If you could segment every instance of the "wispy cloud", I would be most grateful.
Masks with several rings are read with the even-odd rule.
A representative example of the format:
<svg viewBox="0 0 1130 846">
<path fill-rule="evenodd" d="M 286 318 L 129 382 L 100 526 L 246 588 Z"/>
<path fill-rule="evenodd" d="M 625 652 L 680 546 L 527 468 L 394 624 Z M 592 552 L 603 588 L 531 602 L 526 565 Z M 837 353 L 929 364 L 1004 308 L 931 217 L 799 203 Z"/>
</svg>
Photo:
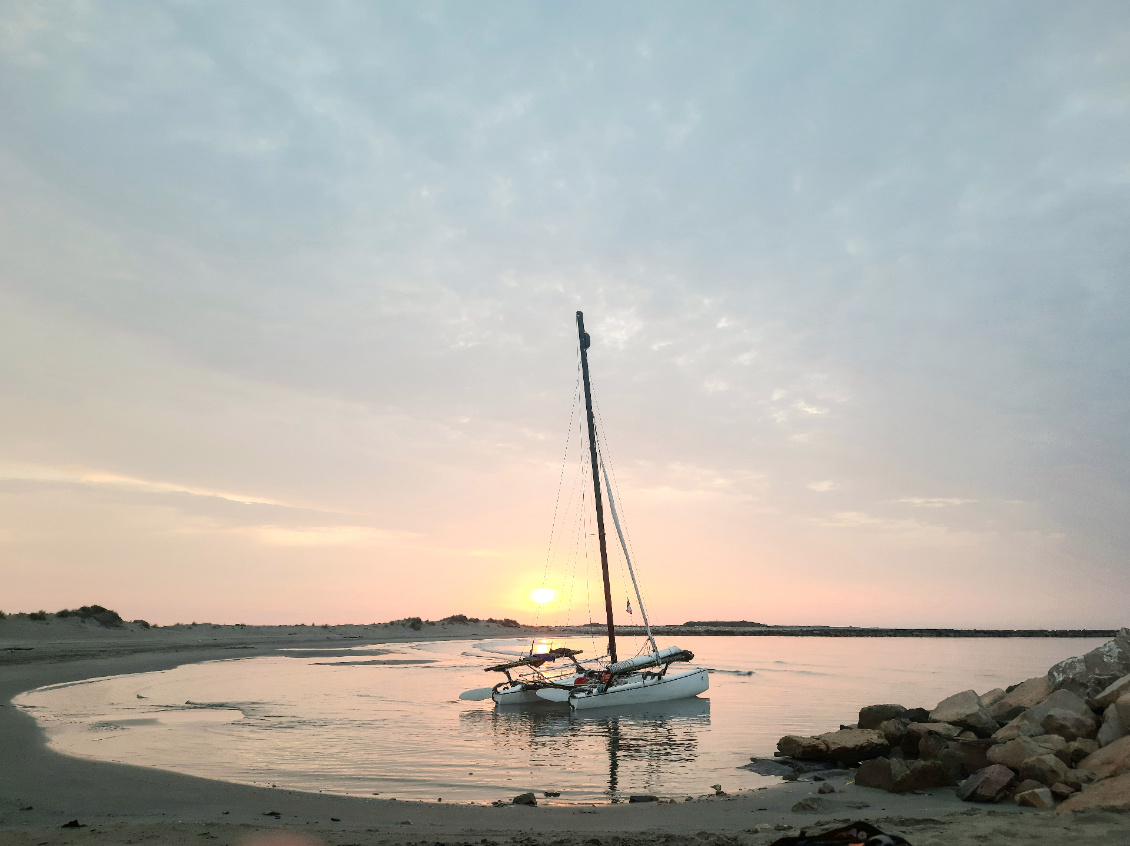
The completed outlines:
<svg viewBox="0 0 1130 846">
<path fill-rule="evenodd" d="M 938 508 L 975 503 L 979 500 L 972 499 L 956 498 L 935 498 L 909 497 L 895 500 L 896 503 L 909 505 L 922 508 Z"/>
</svg>

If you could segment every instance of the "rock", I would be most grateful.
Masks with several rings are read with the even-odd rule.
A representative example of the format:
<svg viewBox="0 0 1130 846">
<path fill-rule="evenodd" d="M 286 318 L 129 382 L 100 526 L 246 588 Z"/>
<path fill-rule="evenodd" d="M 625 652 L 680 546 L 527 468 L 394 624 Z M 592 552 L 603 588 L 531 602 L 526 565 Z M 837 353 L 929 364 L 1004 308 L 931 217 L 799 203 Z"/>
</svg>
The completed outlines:
<svg viewBox="0 0 1130 846">
<path fill-rule="evenodd" d="M 910 723 L 910 721 L 904 718 L 894 718 L 882 722 L 876 728 L 883 733 L 889 743 L 892 747 L 900 745 Z"/>
<path fill-rule="evenodd" d="M 1082 789 L 1087 785 L 1095 781 L 1095 774 L 1089 770 L 1077 769 L 1069 769 L 1063 783 L 1070 785 L 1077 789 Z"/>
<path fill-rule="evenodd" d="M 1030 779 L 1025 779 L 1015 786 L 1014 795 L 1029 790 L 1037 789 L 1044 786 L 1040 782 Z"/>
<path fill-rule="evenodd" d="M 1130 629 L 1122 628 L 1114 639 L 1080 657 L 1070 658 L 1055 665 L 1047 671 L 1048 680 L 1054 690 L 1068 690 L 1086 698 L 1093 698 L 1124 676 L 1130 673 Z"/>
<path fill-rule="evenodd" d="M 824 761 L 803 760 L 795 758 L 782 757 L 768 758 L 758 758 L 754 757 L 749 764 L 744 765 L 740 768 L 764 775 L 779 776 L 794 776 L 813 772 L 830 771 L 832 765 Z"/>
<path fill-rule="evenodd" d="M 1123 811 L 1130 810 L 1130 773 L 1099 782 L 1088 789 L 1072 796 L 1060 805 L 1058 813 L 1066 813 L 1091 809 L 1097 809 Z"/>
<path fill-rule="evenodd" d="M 947 723 L 919 723 L 915 722 L 908 725 L 901 744 L 902 751 L 909 757 L 915 757 L 919 754 L 919 750 L 922 739 L 929 734 L 935 734 L 947 740 L 954 739 L 961 733 L 960 729 Z"/>
<path fill-rule="evenodd" d="M 855 785 L 875 788 L 894 793 L 904 793 L 955 784 L 954 780 L 942 765 L 936 761 L 906 761 L 881 757 L 864 761 L 856 772 Z"/>
<path fill-rule="evenodd" d="M 976 692 L 972 690 L 967 690 L 944 699 L 930 714 L 931 720 L 950 724 L 970 729 L 982 737 L 989 737 L 999 726 L 985 708 Z"/>
<path fill-rule="evenodd" d="M 837 792 L 835 788 L 832 784 L 825 782 L 818 787 L 818 794 L 829 794 Z"/>
<path fill-rule="evenodd" d="M 1037 722 L 1041 722 L 1051 711 L 1062 710 L 1084 717 L 1093 718 L 1093 713 L 1090 707 L 1083 698 L 1069 690 L 1057 690 L 1037 705 L 1028 710 Z"/>
<path fill-rule="evenodd" d="M 999 718 L 1012 709 L 1017 708 L 1025 709 L 1035 706 L 1048 697 L 1053 691 L 1047 676 L 1043 675 L 1027 680 L 1006 693 L 991 705 L 987 706 L 990 715 L 995 718 Z"/>
<path fill-rule="evenodd" d="M 930 713 L 927 709 L 919 708 L 908 709 L 902 716 L 902 717 L 913 723 L 927 723 L 930 719 Z"/>
<path fill-rule="evenodd" d="M 1051 790 L 1045 786 L 1040 788 L 1029 790 L 1015 795 L 1015 800 L 1018 806 L 1046 809 L 1055 807 L 1055 802 Z"/>
<path fill-rule="evenodd" d="M 1004 742 L 1023 736 L 1038 736 L 1045 733 L 1039 722 L 1035 719 L 1031 710 L 1025 710 L 1003 727 L 999 729 L 992 735 L 993 739 Z"/>
<path fill-rule="evenodd" d="M 761 775 L 781 777 L 796 776 L 800 769 L 790 764 L 797 759 L 780 759 L 752 758 L 750 763 L 744 765 L 739 768 L 754 772 Z"/>
<path fill-rule="evenodd" d="M 876 729 L 884 722 L 902 716 L 908 710 L 903 706 L 894 704 L 867 705 L 859 711 L 858 728 L 863 729 Z"/>
<path fill-rule="evenodd" d="M 1130 771 L 1130 736 L 1126 736 L 1102 748 L 1088 756 L 1079 763 L 1077 769 L 1090 771 L 1095 774 L 1096 779 L 1106 779 L 1121 775 Z"/>
<path fill-rule="evenodd" d="M 894 775 L 892 771 L 893 762 L 885 757 L 879 757 L 862 762 L 857 771 L 854 781 L 857 786 L 874 788 L 892 792 L 894 784 Z"/>
<path fill-rule="evenodd" d="M 1070 754 L 1067 750 L 1068 742 L 1059 735 L 1049 734 L 1032 737 L 1036 744 L 1063 760 L 1065 764 L 1069 764 L 1070 758 Z"/>
<path fill-rule="evenodd" d="M 77 828 L 86 827 L 86 825 L 81 823 L 76 819 L 74 819 L 64 824 L 60 827 L 67 828 Z"/>
<path fill-rule="evenodd" d="M 1123 693 L 1113 704 L 1114 709 L 1118 715 L 1120 720 L 1124 726 L 1130 726 L 1130 693 Z"/>
<path fill-rule="evenodd" d="M 1046 733 L 1058 735 L 1067 741 L 1071 741 L 1081 738 L 1094 738 L 1098 728 L 1094 720 L 1089 716 L 1084 717 L 1063 709 L 1052 709 L 1039 723 Z"/>
<path fill-rule="evenodd" d="M 1097 695 L 1093 699 L 1095 706 L 1099 709 L 1105 709 L 1111 705 L 1120 698 L 1120 696 L 1126 693 L 1130 693 L 1130 673 L 1118 679 Z"/>
<path fill-rule="evenodd" d="M 1077 739 L 1067 744 L 1065 748 L 1066 756 L 1065 762 L 1070 766 L 1074 766 L 1099 749 L 1099 744 L 1096 740 L 1088 739 Z M 1059 755 L 1062 761 L 1065 756 Z"/>
<path fill-rule="evenodd" d="M 889 751 L 890 747 L 883 733 L 874 729 L 847 729 L 820 735 L 818 739 L 825 744 L 827 758 L 843 765 L 857 764 L 862 761 L 886 755 Z"/>
<path fill-rule="evenodd" d="M 1045 734 L 1034 738 L 1016 738 L 992 748 L 985 754 L 993 764 L 1002 764 L 1013 769 L 1019 769 L 1026 759 L 1036 755 L 1053 755 L 1070 766 L 1071 759 L 1067 741 L 1057 734 Z"/>
<path fill-rule="evenodd" d="M 892 767 L 900 764 L 906 767 L 907 771 L 905 775 L 896 773 L 893 792 L 902 793 L 954 785 L 956 781 L 940 761 L 912 761 L 906 762 L 894 761 Z"/>
<path fill-rule="evenodd" d="M 1021 765 L 1026 759 L 1036 756 L 1048 754 L 1055 754 L 1056 750 L 1038 742 L 1035 738 L 1025 737 L 1020 737 L 991 748 L 987 751 L 987 757 L 990 762 L 1007 766 L 1014 770 L 1019 770 Z M 1066 744 L 1062 739 L 1056 737 L 1065 748 Z"/>
<path fill-rule="evenodd" d="M 964 801 L 981 802 L 999 802 L 1008 795 L 1010 789 L 1015 782 L 1015 775 L 1012 770 L 996 763 L 975 773 L 962 782 L 957 791 L 957 795 Z"/>
<path fill-rule="evenodd" d="M 1053 797 L 1058 801 L 1062 801 L 1079 791 L 1075 786 L 1060 782 L 1050 788 Z"/>
<path fill-rule="evenodd" d="M 982 705 L 988 710 L 997 702 L 1007 694 L 1003 688 L 997 688 L 980 695 Z"/>
<path fill-rule="evenodd" d="M 817 798 L 810 797 L 799 801 L 792 806 L 791 811 L 796 812 L 819 812 L 821 808 Z"/>
<path fill-rule="evenodd" d="M 984 740 L 954 740 L 948 742 L 938 756 L 939 760 L 948 773 L 958 780 L 963 779 L 995 762 L 990 760 L 987 756 L 987 751 L 995 746 L 992 741 Z"/>
<path fill-rule="evenodd" d="M 1103 723 L 1096 735 L 1096 739 L 1100 746 L 1106 746 L 1123 737 L 1129 733 L 1125 724 L 1123 723 L 1116 707 L 1112 703 L 1106 709 L 1103 715 Z"/>
<path fill-rule="evenodd" d="M 534 793 L 528 792 L 515 796 L 512 800 L 512 804 L 516 805 L 535 806 L 538 804 Z"/>
<path fill-rule="evenodd" d="M 1035 780 L 1048 787 L 1066 780 L 1069 769 L 1059 758 L 1054 755 L 1045 753 L 1027 758 L 1022 763 L 1018 771 L 1021 778 Z"/>
<path fill-rule="evenodd" d="M 629 795 L 629 803 L 637 803 L 658 802 L 658 797 L 653 795 Z"/>
<path fill-rule="evenodd" d="M 824 760 L 828 758 L 828 750 L 826 742 L 819 738 L 793 735 L 788 735 L 779 740 L 777 746 L 778 751 L 784 756 L 804 760 Z"/>
<path fill-rule="evenodd" d="M 950 742 L 944 737 L 935 733 L 928 733 L 923 735 L 919 743 L 918 750 L 918 758 L 925 760 L 937 760 L 942 752 Z"/>
</svg>

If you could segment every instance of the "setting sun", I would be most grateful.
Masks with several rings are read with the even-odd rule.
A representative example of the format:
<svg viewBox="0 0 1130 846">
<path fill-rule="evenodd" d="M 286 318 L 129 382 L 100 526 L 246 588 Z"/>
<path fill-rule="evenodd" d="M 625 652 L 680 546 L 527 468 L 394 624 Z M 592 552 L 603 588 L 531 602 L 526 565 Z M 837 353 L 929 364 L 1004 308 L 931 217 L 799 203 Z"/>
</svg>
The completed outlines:
<svg viewBox="0 0 1130 846">
<path fill-rule="evenodd" d="M 553 589 L 545 588 L 538 588 L 531 592 L 530 597 L 533 602 L 540 604 L 546 604 L 551 602 L 555 599 L 556 593 Z"/>
</svg>

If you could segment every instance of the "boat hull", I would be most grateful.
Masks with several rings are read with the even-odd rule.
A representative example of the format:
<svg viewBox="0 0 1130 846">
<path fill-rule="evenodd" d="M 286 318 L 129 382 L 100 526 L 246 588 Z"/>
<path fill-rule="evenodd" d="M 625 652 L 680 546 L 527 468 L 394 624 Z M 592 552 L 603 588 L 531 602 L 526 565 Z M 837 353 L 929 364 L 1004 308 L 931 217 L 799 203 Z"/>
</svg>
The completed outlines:
<svg viewBox="0 0 1130 846">
<path fill-rule="evenodd" d="M 709 689 L 709 674 L 705 668 L 688 672 L 656 678 L 641 677 L 598 693 L 576 693 L 568 699 L 570 707 L 575 710 L 619 707 L 638 704 L 675 700 L 693 697 Z"/>
<path fill-rule="evenodd" d="M 495 703 L 501 706 L 516 706 L 540 704 L 544 705 L 548 703 L 536 695 L 536 687 L 513 687 L 495 691 L 492 696 Z"/>
</svg>

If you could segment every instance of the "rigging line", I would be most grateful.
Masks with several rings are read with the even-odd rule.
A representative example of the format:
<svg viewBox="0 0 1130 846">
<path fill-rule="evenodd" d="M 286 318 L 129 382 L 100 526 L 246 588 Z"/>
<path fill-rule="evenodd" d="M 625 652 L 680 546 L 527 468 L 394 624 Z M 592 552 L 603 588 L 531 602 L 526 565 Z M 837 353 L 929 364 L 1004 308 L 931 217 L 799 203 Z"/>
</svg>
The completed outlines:
<svg viewBox="0 0 1130 846">
<path fill-rule="evenodd" d="M 557 619 L 560 624 L 562 611 L 568 618 L 572 610 L 572 600 L 576 575 L 578 529 L 580 514 L 580 508 L 574 512 L 573 508 L 578 496 L 578 489 L 577 480 L 583 475 L 577 471 L 574 475 L 562 520 L 562 533 L 564 533 L 566 524 L 571 527 L 569 538 L 571 542 L 564 553 L 566 563 L 564 569 L 566 574 L 563 579 L 563 588 L 567 581 L 569 586 L 567 602 L 563 610 L 559 602 Z"/>
<path fill-rule="evenodd" d="M 578 404 L 579 389 L 581 378 L 580 362 L 578 358 L 577 375 L 574 390 L 569 422 L 567 426 L 567 434 L 555 504 L 554 515 L 551 524 L 549 543 L 549 550 L 552 550 L 554 534 L 556 528 L 559 503 L 569 448 L 571 441 L 572 425 Z M 548 576 L 549 564 L 549 551 L 547 551 L 547 557 L 543 573 L 543 587 Z"/>
<path fill-rule="evenodd" d="M 640 592 L 638 582 L 634 573 L 616 507 L 611 484 L 609 480 L 608 472 L 602 460 L 601 468 L 608 493 L 611 514 L 632 582 L 643 619 L 648 641 L 650 641 L 653 652 L 658 652 L 646 612 L 646 608 Z"/>
<path fill-rule="evenodd" d="M 594 408 L 600 424 L 597 434 L 598 440 L 602 447 L 600 451 L 602 463 L 610 468 L 616 498 L 622 506 L 623 502 L 614 466 L 612 461 L 608 444 L 608 436 L 600 412 L 599 401 L 594 395 Z M 627 541 L 625 553 L 633 555 L 634 569 L 642 579 L 642 570 L 637 559 L 630 535 L 626 527 L 626 517 L 623 530 Z M 650 607 L 650 598 L 646 589 L 637 585 L 637 589 L 642 595 L 639 600 L 641 605 L 646 601 Z M 641 607 L 641 614 L 646 613 Z M 614 495 L 610 492 L 610 497 Z"/>
<path fill-rule="evenodd" d="M 578 487 L 583 487 L 584 473 L 579 471 L 572 474 L 572 480 L 568 495 L 564 502 L 564 509 L 561 514 L 558 533 L 554 541 L 554 556 L 564 555 L 567 561 L 570 553 L 575 560 L 577 539 L 576 520 L 570 520 L 570 516 L 578 491 Z M 562 552 L 562 547 L 565 543 L 565 534 L 567 525 L 572 527 L 568 534 L 572 544 Z M 577 453 L 578 466 L 583 469 L 584 451 L 580 449 Z"/>
</svg>

